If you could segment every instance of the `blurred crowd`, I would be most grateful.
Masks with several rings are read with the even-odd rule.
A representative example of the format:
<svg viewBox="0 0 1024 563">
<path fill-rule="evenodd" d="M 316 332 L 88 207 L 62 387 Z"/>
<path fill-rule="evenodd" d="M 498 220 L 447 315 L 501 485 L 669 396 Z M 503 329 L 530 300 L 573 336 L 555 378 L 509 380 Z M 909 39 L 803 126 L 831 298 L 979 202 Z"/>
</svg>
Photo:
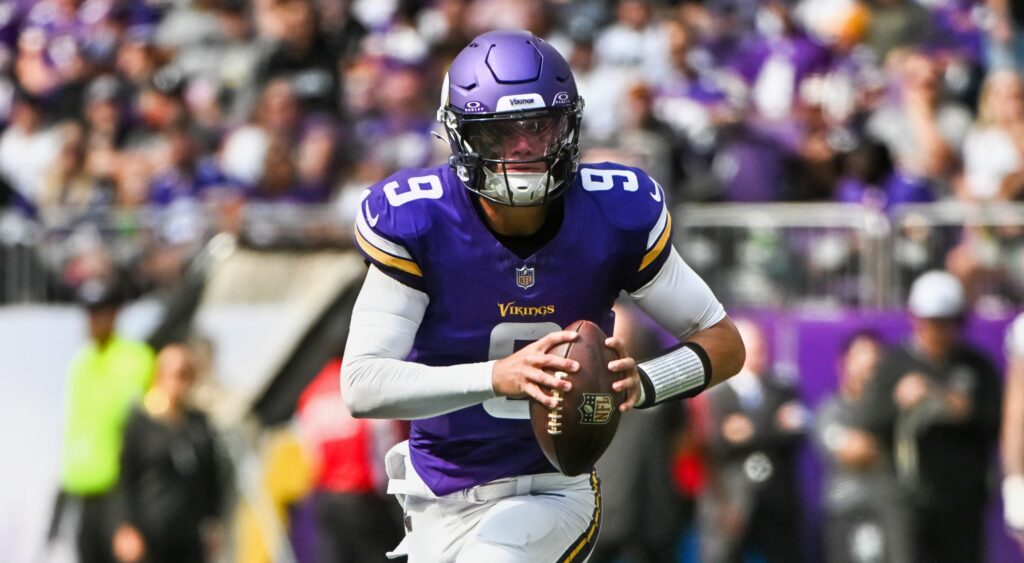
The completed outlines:
<svg viewBox="0 0 1024 563">
<path fill-rule="evenodd" d="M 826 561 L 830 563 L 953 563 L 1019 560 L 1024 544 L 1024 473 L 1024 430 L 1020 425 L 1024 404 L 1020 366 L 1023 314 L 1005 332 L 1009 371 L 1005 385 L 992 356 L 968 337 L 968 300 L 962 284 L 951 273 L 934 269 L 915 279 L 906 305 L 909 332 L 894 331 L 892 326 L 848 323 L 836 334 L 837 356 L 819 350 L 819 371 L 813 371 L 809 362 L 787 368 L 779 345 L 785 337 L 777 316 L 739 317 L 735 321 L 747 349 L 746 361 L 739 374 L 684 403 L 685 416 L 663 408 L 658 415 L 640 413 L 623 419 L 617 438 L 598 466 L 608 494 L 604 525 L 613 533 L 602 536 L 593 559 L 599 562 L 697 561 L 711 563 Z M 651 349 L 643 334 L 648 322 L 631 307 L 619 307 L 616 332 L 638 350 Z M 992 525 L 992 501 L 997 497 L 999 468 L 994 454 L 1002 427 L 1004 525 Z M 675 494 L 666 497 L 668 482 Z M 657 511 L 653 519 L 644 506 Z M 664 416 L 676 419 L 666 426 Z"/>
<path fill-rule="evenodd" d="M 1013 44 L 1019 13 L 1000 14 L 979 1 L 849 0 L 568 1 L 438 0 L 433 2 L 342 0 L 24 0 L 5 3 L 0 15 L 0 173 L 11 191 L 11 203 L 31 213 L 63 208 L 168 206 L 182 201 L 326 203 L 383 178 L 398 168 L 431 164 L 443 156 L 445 145 L 432 140 L 435 93 L 447 64 L 467 38 L 496 27 L 523 27 L 549 40 L 570 59 L 587 105 L 584 135 L 596 158 L 611 147 L 641 164 L 681 199 L 741 201 L 841 200 L 886 207 L 909 201 L 1013 199 L 1022 186 L 1020 147 L 1024 112 Z"/>
<path fill-rule="evenodd" d="M 147 235 L 161 247 L 187 248 L 209 231 L 241 231 L 245 208 L 264 204 L 329 205 L 343 220 L 354 215 L 362 189 L 398 169 L 444 162 L 448 146 L 433 137 L 436 94 L 447 63 L 470 37 L 492 28 L 525 28 L 550 41 L 570 60 L 587 107 L 583 124 L 584 160 L 614 159 L 646 168 L 677 201 L 854 201 L 885 212 L 902 203 L 941 201 L 1009 201 L 1024 188 L 1024 101 L 1019 74 L 1024 14 L 1017 3 L 974 0 L 430 0 L 13 0 L 0 5 L 0 199 L 6 207 L 80 233 L 83 218 L 116 211 L 145 211 L 160 226 Z M 968 239 L 1020 239 L 1018 231 L 956 236 L 940 248 L 967 277 L 980 268 L 976 243 L 957 255 L 956 244 Z M 142 266 L 144 285 L 159 285 L 181 262 L 172 257 Z M 80 235 L 72 253 L 105 242 L 103 229 L 117 230 L 107 218 L 98 233 Z M 83 274 L 59 271 L 73 283 Z"/>
</svg>

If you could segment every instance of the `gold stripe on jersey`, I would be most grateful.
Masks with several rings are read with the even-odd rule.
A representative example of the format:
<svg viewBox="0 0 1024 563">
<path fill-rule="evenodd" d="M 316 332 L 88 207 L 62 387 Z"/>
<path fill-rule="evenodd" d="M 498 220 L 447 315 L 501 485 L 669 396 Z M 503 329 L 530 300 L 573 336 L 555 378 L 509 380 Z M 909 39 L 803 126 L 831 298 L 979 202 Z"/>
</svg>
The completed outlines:
<svg viewBox="0 0 1024 563">
<path fill-rule="evenodd" d="M 366 240 L 356 227 L 355 232 L 356 242 L 363 251 L 372 258 L 383 265 L 417 276 L 422 277 L 423 275 L 421 270 L 415 262 L 393 256 L 376 247 Z"/>
<path fill-rule="evenodd" d="M 600 528 L 602 501 L 600 489 L 600 483 L 595 470 L 590 473 L 591 488 L 594 493 L 595 505 L 591 521 L 588 527 L 566 552 L 558 559 L 558 563 L 571 563 L 577 561 L 584 561 L 593 549 L 597 534 Z"/>
<path fill-rule="evenodd" d="M 671 231 L 671 217 L 670 214 L 667 218 L 665 226 L 660 236 L 654 246 L 647 252 L 643 258 L 638 271 L 642 271 L 654 261 L 655 261 L 666 247 L 670 239 Z"/>
</svg>

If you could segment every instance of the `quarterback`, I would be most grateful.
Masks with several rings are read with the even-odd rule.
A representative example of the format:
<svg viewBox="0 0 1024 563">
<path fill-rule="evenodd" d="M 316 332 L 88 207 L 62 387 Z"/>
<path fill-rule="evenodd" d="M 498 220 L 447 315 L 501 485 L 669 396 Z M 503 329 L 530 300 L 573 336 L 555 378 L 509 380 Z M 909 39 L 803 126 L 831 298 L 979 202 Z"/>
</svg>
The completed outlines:
<svg viewBox="0 0 1024 563">
<path fill-rule="evenodd" d="M 446 75 L 438 116 L 453 152 L 447 165 L 401 172 L 366 190 L 356 225 L 356 242 L 371 265 L 354 310 L 342 373 L 343 395 L 354 416 L 411 419 L 410 438 L 387 453 L 389 492 L 396 495 L 405 512 L 406 537 L 389 556 L 408 556 L 411 562 L 529 562 L 586 560 L 598 536 L 601 516 L 600 486 L 596 474 L 568 477 L 554 470 L 532 436 L 527 398 L 555 407 L 547 389 L 569 389 L 569 383 L 550 374 L 556 371 L 576 372 L 578 364 L 546 352 L 576 335 L 560 329 L 579 318 L 592 321 L 612 335 L 612 304 L 623 290 L 658 323 L 679 337 L 681 345 L 637 363 L 614 336 L 605 342 L 621 356 L 608 367 L 622 376 L 614 389 L 628 393 L 622 410 L 690 397 L 738 372 L 744 360 L 743 343 L 720 303 L 671 245 L 671 220 L 662 188 L 641 170 L 611 163 L 579 164 L 579 136 L 583 105 L 567 62 L 549 44 L 524 31 L 495 31 L 478 36 L 454 59 Z"/>
</svg>

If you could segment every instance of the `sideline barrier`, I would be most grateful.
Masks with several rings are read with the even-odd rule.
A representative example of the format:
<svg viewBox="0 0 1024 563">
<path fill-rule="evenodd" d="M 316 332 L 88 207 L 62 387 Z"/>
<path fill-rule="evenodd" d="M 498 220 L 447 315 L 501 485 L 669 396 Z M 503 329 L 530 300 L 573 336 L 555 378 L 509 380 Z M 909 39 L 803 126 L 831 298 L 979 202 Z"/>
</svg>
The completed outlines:
<svg viewBox="0 0 1024 563">
<path fill-rule="evenodd" d="M 683 204 L 674 209 L 675 244 L 686 259 L 728 305 L 745 307 L 856 308 L 872 310 L 902 305 L 912 279 L 927 269 L 949 267 L 970 282 L 969 291 L 981 297 L 980 304 L 1003 309 L 1024 299 L 1024 204 L 969 205 L 951 202 L 897 207 L 888 216 L 865 206 L 825 203 L 733 204 Z M 0 304 L 69 301 L 67 286 L 108 257 L 132 286 L 142 291 L 173 287 L 183 267 L 217 232 L 236 233 L 243 247 L 301 250 L 351 247 L 352 219 L 337 206 L 292 206 L 247 204 L 243 207 L 203 207 L 185 204 L 159 209 L 79 215 L 55 213 L 38 222 L 0 211 Z"/>
<path fill-rule="evenodd" d="M 72 299 L 71 287 L 78 281 L 112 267 L 132 295 L 171 289 L 180 282 L 183 274 L 202 248 L 219 233 L 232 233 L 246 248 L 297 251 L 351 248 L 352 219 L 341 215 L 336 207 L 251 204 L 240 206 L 204 206 L 190 202 L 164 207 L 124 211 L 105 210 L 85 213 L 51 211 L 38 220 L 27 218 L 15 213 L 0 211 L 0 304 L 68 302 Z"/>
<path fill-rule="evenodd" d="M 881 308 L 893 304 L 890 277 L 890 224 L 884 215 L 867 207 L 841 204 L 727 204 L 678 206 L 674 212 L 675 242 L 686 260 L 711 286 L 723 301 L 731 305 L 760 307 L 797 306 Z"/>
</svg>

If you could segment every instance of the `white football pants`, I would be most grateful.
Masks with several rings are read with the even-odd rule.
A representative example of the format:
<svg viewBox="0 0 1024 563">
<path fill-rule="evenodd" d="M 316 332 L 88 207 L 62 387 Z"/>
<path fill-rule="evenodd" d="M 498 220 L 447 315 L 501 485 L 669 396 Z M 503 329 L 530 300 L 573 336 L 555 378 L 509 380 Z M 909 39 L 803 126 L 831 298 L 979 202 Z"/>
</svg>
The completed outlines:
<svg viewBox="0 0 1024 563">
<path fill-rule="evenodd" d="M 587 560 L 597 540 L 601 518 L 600 486 L 596 474 L 569 477 L 556 473 L 503 479 L 440 497 L 433 494 L 416 473 L 409 458 L 408 442 L 402 442 L 387 452 L 386 465 L 389 479 L 388 492 L 396 495 L 405 513 L 406 536 L 396 549 L 388 553 L 389 558 L 408 556 L 408 563 L 517 563 L 580 562 Z"/>
</svg>

